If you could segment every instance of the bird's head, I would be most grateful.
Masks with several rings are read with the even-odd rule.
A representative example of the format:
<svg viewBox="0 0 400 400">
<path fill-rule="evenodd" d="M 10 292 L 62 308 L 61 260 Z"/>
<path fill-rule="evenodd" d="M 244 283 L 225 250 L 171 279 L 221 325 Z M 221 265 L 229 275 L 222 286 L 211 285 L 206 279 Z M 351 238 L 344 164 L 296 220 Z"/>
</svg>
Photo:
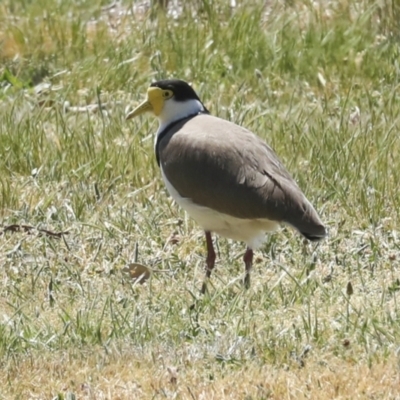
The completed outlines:
<svg viewBox="0 0 400 400">
<path fill-rule="evenodd" d="M 190 85 L 184 81 L 175 79 L 162 80 L 152 83 L 147 91 L 147 99 L 143 102 L 127 115 L 126 119 L 130 119 L 147 112 L 153 113 L 159 120 L 161 125 L 167 124 L 190 115 L 194 115 L 201 112 L 208 112 L 196 93 Z"/>
</svg>

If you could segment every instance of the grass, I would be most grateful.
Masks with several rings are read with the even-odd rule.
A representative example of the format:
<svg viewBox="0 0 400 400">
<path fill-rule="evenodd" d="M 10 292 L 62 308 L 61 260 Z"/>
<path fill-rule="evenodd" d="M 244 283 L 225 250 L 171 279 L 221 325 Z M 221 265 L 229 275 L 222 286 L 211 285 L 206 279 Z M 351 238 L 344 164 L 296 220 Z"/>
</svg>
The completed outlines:
<svg viewBox="0 0 400 400">
<path fill-rule="evenodd" d="M 177 3 L 167 14 L 126 2 L 108 10 L 104 2 L 4 0 L 0 6 L 0 204 L 2 232 L 0 239 L 0 399 L 129 399 L 133 398 L 230 399 L 354 399 L 399 399 L 400 316 L 398 307 L 399 275 L 399 124 L 400 120 L 398 18 L 400 9 L 396 1 L 271 2 L 239 2 L 233 10 L 225 0 Z M 286 228 L 268 237 L 263 251 L 257 251 L 251 289 L 245 292 L 242 285 L 244 245 L 218 238 L 218 265 L 205 298 L 199 296 L 205 257 L 203 232 L 167 196 L 153 153 L 153 134 L 157 124 L 151 117 L 125 122 L 125 112 L 142 100 L 150 81 L 172 76 L 191 81 L 212 113 L 248 127 L 271 143 L 328 225 L 330 237 L 317 247 L 305 246 L 297 234 Z M 137 284 L 123 271 L 134 259 L 155 271 L 144 285 Z M 6 227 L 23 224 L 36 228 L 16 231 Z M 69 233 L 53 237 L 42 230 Z"/>
</svg>

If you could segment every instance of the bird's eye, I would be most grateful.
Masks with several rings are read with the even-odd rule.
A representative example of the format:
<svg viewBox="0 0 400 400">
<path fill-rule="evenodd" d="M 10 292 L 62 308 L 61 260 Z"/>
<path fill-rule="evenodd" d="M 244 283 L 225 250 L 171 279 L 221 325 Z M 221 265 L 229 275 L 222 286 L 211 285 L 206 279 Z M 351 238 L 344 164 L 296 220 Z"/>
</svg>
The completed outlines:
<svg viewBox="0 0 400 400">
<path fill-rule="evenodd" d="M 164 90 L 163 95 L 164 98 L 167 99 L 171 98 L 173 96 L 173 92 L 170 90 Z"/>
</svg>

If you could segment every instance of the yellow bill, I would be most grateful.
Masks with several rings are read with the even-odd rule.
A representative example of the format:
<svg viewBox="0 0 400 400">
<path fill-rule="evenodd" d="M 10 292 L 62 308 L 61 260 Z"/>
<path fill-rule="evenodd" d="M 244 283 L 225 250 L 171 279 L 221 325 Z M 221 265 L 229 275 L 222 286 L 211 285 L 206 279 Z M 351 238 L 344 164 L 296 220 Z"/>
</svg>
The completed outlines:
<svg viewBox="0 0 400 400">
<path fill-rule="evenodd" d="M 165 91 L 157 87 L 150 87 L 147 92 L 147 99 L 140 104 L 140 105 L 130 112 L 128 114 L 126 117 L 127 120 L 148 112 L 153 112 L 157 116 L 160 114 L 164 106 L 164 99 L 166 98 Z"/>
</svg>

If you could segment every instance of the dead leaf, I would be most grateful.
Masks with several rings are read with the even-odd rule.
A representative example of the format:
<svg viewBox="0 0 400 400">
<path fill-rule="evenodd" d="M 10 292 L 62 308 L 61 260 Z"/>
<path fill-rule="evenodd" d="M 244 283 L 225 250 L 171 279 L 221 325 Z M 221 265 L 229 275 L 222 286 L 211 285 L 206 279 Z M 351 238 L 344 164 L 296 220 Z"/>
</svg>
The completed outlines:
<svg viewBox="0 0 400 400">
<path fill-rule="evenodd" d="M 129 278 L 136 282 L 143 284 L 147 279 L 149 279 L 151 272 L 150 268 L 138 263 L 132 263 L 123 268 L 122 272 L 129 276 Z"/>
</svg>

